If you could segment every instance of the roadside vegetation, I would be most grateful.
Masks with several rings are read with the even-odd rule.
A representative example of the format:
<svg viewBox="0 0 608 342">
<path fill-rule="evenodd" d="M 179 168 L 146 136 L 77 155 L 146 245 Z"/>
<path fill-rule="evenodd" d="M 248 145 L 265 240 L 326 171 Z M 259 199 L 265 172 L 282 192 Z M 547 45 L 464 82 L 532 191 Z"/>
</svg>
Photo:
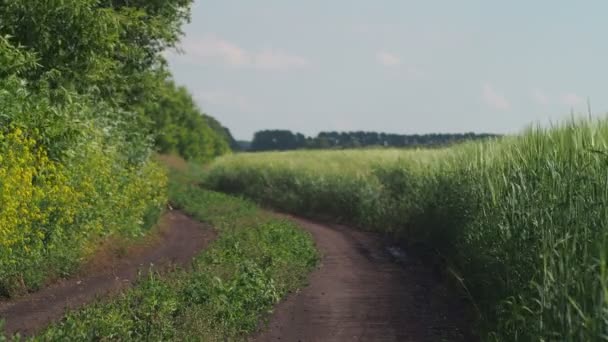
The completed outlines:
<svg viewBox="0 0 608 342">
<path fill-rule="evenodd" d="M 219 237 L 193 261 L 192 268 L 188 270 L 177 269 L 162 274 L 151 272 L 133 287 L 116 297 L 101 301 L 69 314 L 61 321 L 52 325 L 30 341 L 66 340 L 75 341 L 106 340 L 119 339 L 125 341 L 160 340 L 215 341 L 242 340 L 250 333 L 255 331 L 277 302 L 285 295 L 301 286 L 307 274 L 316 264 L 318 258 L 311 237 L 289 221 L 277 218 L 260 210 L 251 202 L 201 188 L 197 185 L 201 167 L 187 166 L 177 158 L 169 158 L 185 168 L 181 171 L 173 169 L 170 179 L 169 195 L 172 205 L 200 220 L 208 223 L 218 230 Z"/>
<path fill-rule="evenodd" d="M 608 120 L 589 122 L 571 122 L 549 129 L 533 128 L 517 136 L 463 144 L 446 149 L 416 150 L 303 151 L 275 153 L 239 154 L 220 158 L 211 167 L 205 183 L 216 190 L 240 194 L 278 209 L 308 215 L 321 216 L 386 233 L 413 244 L 421 243 L 434 249 L 447 263 L 447 270 L 468 296 L 479 317 L 478 331 L 483 340 L 519 341 L 540 340 L 595 341 L 608 337 L 608 167 Z"/>
<path fill-rule="evenodd" d="M 166 67 L 162 52 L 176 45 L 181 35 L 180 26 L 188 20 L 191 0 L 154 1 L 90 0 L 52 0 L 42 3 L 37 0 L 10 0 L 0 4 L 0 297 L 11 297 L 39 288 L 51 279 L 71 274 L 91 253 L 100 240 L 112 235 L 126 237 L 143 235 L 154 222 L 167 200 L 165 171 L 150 159 L 155 150 L 177 153 L 191 160 L 207 161 L 217 155 L 229 152 L 229 132 L 210 117 L 204 117 L 186 90 L 175 85 Z"/>
</svg>

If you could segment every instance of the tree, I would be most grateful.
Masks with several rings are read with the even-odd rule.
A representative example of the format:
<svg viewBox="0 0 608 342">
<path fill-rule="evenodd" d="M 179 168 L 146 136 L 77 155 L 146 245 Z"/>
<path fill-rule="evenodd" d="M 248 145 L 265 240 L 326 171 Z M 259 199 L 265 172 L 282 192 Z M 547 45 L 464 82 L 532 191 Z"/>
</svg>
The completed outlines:
<svg viewBox="0 0 608 342">
<path fill-rule="evenodd" d="M 0 0 L 0 36 L 5 42 L 31 56 L 35 67 L 21 68 L 19 76 L 27 80 L 30 88 L 66 91 L 89 96 L 97 102 L 104 102 L 116 107 L 127 116 L 132 124 L 128 139 L 150 134 L 154 135 L 161 151 L 174 150 L 188 158 L 206 159 L 210 156 L 227 152 L 230 135 L 217 129 L 211 129 L 210 125 L 221 125 L 208 117 L 204 118 L 185 89 L 176 89 L 166 67 L 166 62 L 161 52 L 176 45 L 182 35 L 181 26 L 188 21 L 192 0 Z M 0 74 L 14 72 L 3 67 Z M 11 57 L 5 52 L 6 57 L 0 56 L 0 62 Z"/>
<path fill-rule="evenodd" d="M 300 133 L 293 133 L 287 130 L 263 130 L 255 133 L 251 149 L 255 151 L 280 150 L 289 150 L 305 148 L 316 149 L 345 148 L 353 148 L 377 146 L 384 147 L 409 147 L 426 146 L 430 147 L 447 145 L 467 140 L 484 139 L 498 136 L 491 134 L 476 134 L 472 133 L 460 134 L 444 134 L 406 135 L 359 131 L 353 132 L 321 132 L 315 137 L 307 137 Z"/>
<path fill-rule="evenodd" d="M 251 151 L 292 150 L 305 147 L 306 143 L 306 137 L 302 134 L 299 133 L 295 134 L 288 130 L 266 130 L 262 131 L 259 131 L 254 134 L 254 138 L 251 144 Z"/>
<path fill-rule="evenodd" d="M 187 89 L 175 85 L 173 81 L 168 80 L 164 84 L 165 88 L 156 101 L 149 104 L 146 110 L 152 120 L 154 126 L 152 132 L 154 133 L 156 146 L 162 153 L 177 153 L 188 159 L 203 161 L 209 160 L 215 156 L 223 154 L 230 150 L 228 139 L 222 126 L 214 119 L 201 113 Z"/>
</svg>

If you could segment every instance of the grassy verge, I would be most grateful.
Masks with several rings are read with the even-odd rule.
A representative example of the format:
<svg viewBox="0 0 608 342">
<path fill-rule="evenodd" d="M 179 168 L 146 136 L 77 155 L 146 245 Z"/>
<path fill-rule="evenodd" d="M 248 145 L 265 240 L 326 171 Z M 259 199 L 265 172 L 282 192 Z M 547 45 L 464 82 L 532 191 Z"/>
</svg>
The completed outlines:
<svg viewBox="0 0 608 342">
<path fill-rule="evenodd" d="M 242 154 L 221 158 L 213 164 L 206 182 L 216 190 L 240 194 L 280 209 L 305 214 L 324 215 L 432 247 L 447 260 L 450 273 L 465 289 L 480 312 L 479 331 L 483 339 L 508 341 L 553 340 L 582 341 L 607 340 L 608 331 L 608 120 L 594 122 L 568 123 L 552 129 L 532 129 L 518 136 L 436 150 L 303 151 L 284 153 Z"/>
<path fill-rule="evenodd" d="M 193 183 L 193 176 L 200 177 L 191 166 L 185 171 L 172 170 L 170 178 L 169 195 L 172 205 L 200 220 L 208 222 L 218 230 L 219 238 L 195 260 L 191 271 L 176 270 L 163 276 L 152 272 L 146 279 L 141 279 L 135 287 L 108 301 L 100 301 L 81 310 L 69 313 L 62 321 L 51 326 L 32 340 L 36 341 L 59 340 L 83 341 L 96 340 L 190 340 L 211 341 L 240 340 L 257 328 L 260 321 L 284 295 L 302 285 L 306 275 L 317 263 L 317 255 L 311 238 L 292 223 L 275 218 L 261 211 L 250 202 L 203 189 Z"/>
</svg>

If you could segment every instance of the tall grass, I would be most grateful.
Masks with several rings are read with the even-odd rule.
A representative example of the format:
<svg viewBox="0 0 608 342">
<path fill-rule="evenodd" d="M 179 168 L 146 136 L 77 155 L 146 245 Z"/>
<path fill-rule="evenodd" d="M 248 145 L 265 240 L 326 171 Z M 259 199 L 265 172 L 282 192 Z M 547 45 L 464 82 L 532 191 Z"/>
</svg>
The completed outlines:
<svg viewBox="0 0 608 342">
<path fill-rule="evenodd" d="M 584 341 L 608 339 L 608 127 L 608 120 L 593 122 L 570 122 L 551 129 L 532 128 L 518 136 L 483 142 L 469 143 L 442 150 L 388 150 L 300 152 L 233 155 L 219 159 L 212 167 L 206 181 L 212 188 L 228 192 L 240 193 L 283 210 L 328 217 L 366 228 L 388 233 L 414 243 L 420 242 L 432 247 L 447 260 L 450 268 L 466 288 L 480 312 L 479 332 L 484 340 L 559 340 Z"/>
</svg>

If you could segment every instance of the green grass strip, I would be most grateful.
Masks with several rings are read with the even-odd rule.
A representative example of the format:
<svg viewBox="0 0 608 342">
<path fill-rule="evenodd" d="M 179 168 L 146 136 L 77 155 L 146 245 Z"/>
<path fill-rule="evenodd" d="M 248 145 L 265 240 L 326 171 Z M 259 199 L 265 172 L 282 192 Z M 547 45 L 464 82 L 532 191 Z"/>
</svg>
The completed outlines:
<svg viewBox="0 0 608 342">
<path fill-rule="evenodd" d="M 82 309 L 67 314 L 63 320 L 51 326 L 30 341 L 62 340 L 67 341 L 114 340 L 132 341 L 149 340 L 182 340 L 211 341 L 242 340 L 250 333 L 256 330 L 260 322 L 283 296 L 301 286 L 308 272 L 316 265 L 318 257 L 311 237 L 289 221 L 278 219 L 260 210 L 249 201 L 202 189 L 191 181 L 191 173 L 172 171 L 170 182 L 170 197 L 173 205 L 200 220 L 210 223 L 219 231 L 219 237 L 212 245 L 195 259 L 193 269 L 189 271 L 177 270 L 165 275 L 153 273 L 138 282 L 136 286 L 113 299 L 97 302 Z"/>
</svg>

